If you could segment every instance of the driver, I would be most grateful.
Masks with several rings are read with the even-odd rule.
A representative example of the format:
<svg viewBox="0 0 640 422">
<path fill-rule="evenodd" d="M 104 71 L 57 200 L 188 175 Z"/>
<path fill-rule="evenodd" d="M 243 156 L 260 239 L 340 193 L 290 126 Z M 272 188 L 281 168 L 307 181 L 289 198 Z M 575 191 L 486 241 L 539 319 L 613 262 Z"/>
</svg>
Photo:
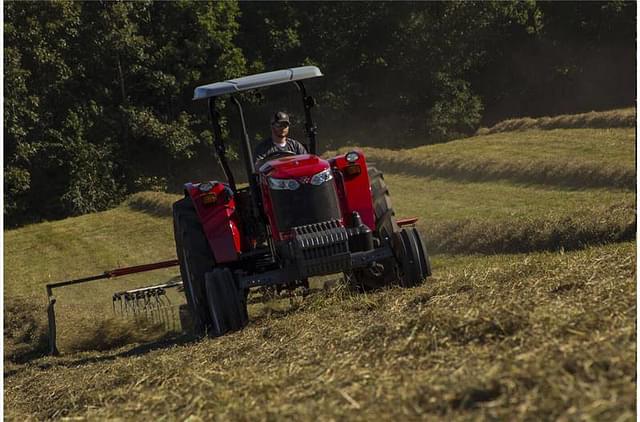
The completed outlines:
<svg viewBox="0 0 640 422">
<path fill-rule="evenodd" d="M 268 156 L 280 152 L 291 152 L 297 155 L 303 154 L 307 154 L 307 150 L 302 144 L 288 136 L 290 124 L 290 119 L 288 113 L 281 111 L 277 111 L 271 120 L 271 137 L 261 142 L 255 147 L 254 158 L 257 163 L 261 161 Z"/>
</svg>

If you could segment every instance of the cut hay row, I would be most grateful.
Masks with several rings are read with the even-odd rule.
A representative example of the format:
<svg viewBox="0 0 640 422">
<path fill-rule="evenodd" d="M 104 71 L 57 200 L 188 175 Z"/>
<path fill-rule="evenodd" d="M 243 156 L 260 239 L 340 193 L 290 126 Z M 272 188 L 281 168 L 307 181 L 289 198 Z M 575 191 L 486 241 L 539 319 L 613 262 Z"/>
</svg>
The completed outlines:
<svg viewBox="0 0 640 422">
<path fill-rule="evenodd" d="M 416 203 L 415 190 L 413 194 L 415 207 L 405 203 L 410 199 L 400 185 L 404 181 L 394 174 L 387 176 L 394 204 L 400 204 L 396 210 L 407 210 L 401 216 L 409 215 L 421 217 L 419 225 L 424 234 L 430 253 L 461 254 L 483 254 L 516 253 L 546 250 L 570 250 L 583 248 L 587 246 L 633 240 L 636 230 L 636 215 L 632 197 L 620 203 L 598 203 L 598 192 L 592 197 L 581 195 L 579 207 L 574 209 L 569 197 L 580 193 L 565 192 L 561 212 L 549 208 L 552 204 L 545 202 L 544 215 L 532 214 L 532 210 L 526 210 L 530 215 L 522 215 L 523 210 L 515 209 L 520 215 L 505 219 L 500 215 L 471 218 L 467 216 L 453 220 L 449 218 L 431 218 L 431 214 L 437 214 L 443 205 L 426 198 L 427 205 Z M 132 196 L 124 203 L 133 209 L 167 217 L 171 215 L 171 205 L 177 196 L 145 192 Z M 466 206 L 469 214 L 478 214 L 472 203 L 475 199 L 466 194 L 470 202 Z M 464 211 L 444 209 L 446 215 L 464 215 Z M 425 190 L 429 191 L 431 185 L 437 182 L 425 179 Z M 449 194 L 456 195 L 455 186 L 448 186 Z M 501 194 L 501 187 L 496 186 L 496 194 Z M 541 201 L 552 199 L 548 196 Z M 421 183 L 414 180 L 410 183 Z"/>
<path fill-rule="evenodd" d="M 537 129 L 560 129 L 583 128 L 608 128 L 621 127 L 636 128 L 636 107 L 599 112 L 593 111 L 586 113 L 548 117 L 531 118 L 527 117 L 523 118 L 509 119 L 501 122 L 489 128 L 480 128 L 476 133 L 478 136 L 502 132 L 507 132 Z"/>
<path fill-rule="evenodd" d="M 16 296 L 8 297 L 4 296 L 4 319 L 4 339 L 3 348 L 5 367 L 8 361 L 20 363 L 44 355 L 48 352 L 48 343 L 46 315 L 42 300 L 26 296 Z"/>
<path fill-rule="evenodd" d="M 619 163 L 615 165 L 602 161 L 584 161 L 580 158 L 567 157 L 563 159 L 558 155 L 548 160 L 526 156 L 525 149 L 520 153 L 510 151 L 496 152 L 496 157 L 488 157 L 476 154 L 471 151 L 448 151 L 444 154 L 433 146 L 401 151 L 373 148 L 362 148 L 368 160 L 382 171 L 424 177 L 437 177 L 469 182 L 508 180 L 516 183 L 560 186 L 576 188 L 613 188 L 635 190 L 636 175 L 632 152 L 634 144 L 630 144 L 628 163 Z M 342 148 L 340 152 L 347 152 L 350 148 Z M 463 145 L 455 145 L 463 150 Z"/>
<path fill-rule="evenodd" d="M 105 309 L 105 303 L 99 303 L 93 302 L 74 303 L 70 304 L 62 302 L 63 306 L 57 305 L 57 348 L 64 353 L 103 350 L 111 349 L 129 344 L 155 341 L 180 330 L 179 321 L 176 321 L 175 330 L 169 330 L 163 325 L 144 320 L 135 321 L 131 318 L 121 318 L 113 316 L 110 312 L 97 314 L 96 309 Z M 15 296 L 17 297 L 6 297 L 4 301 L 4 354 L 5 370 L 10 370 L 18 364 L 26 363 L 49 354 L 49 342 L 46 309 L 41 297 Z"/>
<path fill-rule="evenodd" d="M 526 255 L 454 258 L 440 262 L 435 277 L 426 285 L 411 290 L 393 289 L 366 295 L 343 291 L 314 295 L 294 306 L 257 316 L 244 331 L 224 338 L 184 344 L 158 343 L 149 347 L 132 346 L 97 355 L 88 353 L 37 360 L 15 372 L 5 372 L 5 418 L 15 420 L 72 417 L 100 420 L 114 418 L 144 420 L 160 417 L 232 420 L 263 419 L 327 420 L 486 419 L 548 420 L 633 420 L 635 413 L 635 242 L 560 254 L 543 253 Z"/>
<path fill-rule="evenodd" d="M 524 217 L 501 221 L 482 219 L 467 219 L 451 221 L 443 221 L 432 224 L 425 222 L 420 225 L 431 253 L 460 254 L 486 254 L 521 253 L 546 250 L 555 251 L 580 249 L 590 245 L 596 245 L 634 240 L 636 235 L 637 221 L 634 203 L 629 203 L 584 210 L 578 214 L 550 215 L 545 218 Z"/>
<path fill-rule="evenodd" d="M 460 159 L 453 158 L 442 161 L 415 159 L 407 159 L 393 154 L 379 154 L 369 151 L 369 156 L 382 171 L 406 174 L 446 178 L 469 182 L 507 180 L 523 184 L 553 185 L 580 188 L 607 187 L 628 189 L 635 189 L 636 177 L 634 169 L 620 168 L 601 168 L 585 164 L 530 162 L 525 164 L 509 162 L 471 162 Z"/>
</svg>

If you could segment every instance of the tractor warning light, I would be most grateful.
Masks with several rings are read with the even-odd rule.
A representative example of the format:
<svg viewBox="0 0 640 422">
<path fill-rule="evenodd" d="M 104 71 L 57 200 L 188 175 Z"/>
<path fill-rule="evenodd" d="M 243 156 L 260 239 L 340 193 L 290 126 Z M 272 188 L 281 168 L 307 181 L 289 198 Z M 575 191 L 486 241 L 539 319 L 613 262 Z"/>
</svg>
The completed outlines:
<svg viewBox="0 0 640 422">
<path fill-rule="evenodd" d="M 346 166 L 343 170 L 345 175 L 348 176 L 356 176 L 361 174 L 361 168 L 359 164 L 354 164 Z"/>
<path fill-rule="evenodd" d="M 214 193 L 207 193 L 209 194 L 205 194 L 201 197 L 203 204 L 208 205 L 216 203 L 217 197 Z"/>
</svg>

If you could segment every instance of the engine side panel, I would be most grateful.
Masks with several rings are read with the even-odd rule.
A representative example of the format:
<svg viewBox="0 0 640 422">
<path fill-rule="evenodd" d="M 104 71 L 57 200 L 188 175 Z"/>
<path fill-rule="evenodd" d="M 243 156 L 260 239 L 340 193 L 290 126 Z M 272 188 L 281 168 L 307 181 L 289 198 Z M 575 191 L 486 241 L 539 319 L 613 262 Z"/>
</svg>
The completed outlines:
<svg viewBox="0 0 640 422">
<path fill-rule="evenodd" d="M 348 162 L 345 155 L 341 155 L 328 160 L 334 170 L 334 174 L 338 173 L 341 177 L 336 177 L 336 184 L 342 213 L 346 225 L 352 225 L 351 217 L 353 210 L 358 212 L 364 224 L 368 226 L 371 230 L 375 230 L 375 213 L 372 200 L 370 182 L 368 177 L 366 160 L 363 152 L 359 150 L 355 150 L 358 154 L 357 160 L 352 162 Z"/>
<path fill-rule="evenodd" d="M 216 263 L 227 263 L 237 261 L 242 249 L 242 236 L 239 216 L 236 210 L 236 201 L 230 188 L 225 184 L 218 182 L 207 182 L 198 184 L 186 183 L 185 190 L 192 200 L 215 259 Z"/>
</svg>

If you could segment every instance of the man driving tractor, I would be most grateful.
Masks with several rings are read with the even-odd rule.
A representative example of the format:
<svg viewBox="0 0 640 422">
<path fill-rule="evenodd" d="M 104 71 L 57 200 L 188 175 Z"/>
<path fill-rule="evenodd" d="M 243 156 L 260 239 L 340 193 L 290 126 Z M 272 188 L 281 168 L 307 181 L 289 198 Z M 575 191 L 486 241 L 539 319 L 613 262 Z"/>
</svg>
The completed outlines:
<svg viewBox="0 0 640 422">
<path fill-rule="evenodd" d="M 290 119 L 288 113 L 281 111 L 277 111 L 271 119 L 271 137 L 261 142 L 256 146 L 254 156 L 256 164 L 260 162 L 266 157 L 277 152 L 285 151 L 295 153 L 296 155 L 307 154 L 305 146 L 293 139 L 288 137 L 290 125 Z"/>
</svg>

